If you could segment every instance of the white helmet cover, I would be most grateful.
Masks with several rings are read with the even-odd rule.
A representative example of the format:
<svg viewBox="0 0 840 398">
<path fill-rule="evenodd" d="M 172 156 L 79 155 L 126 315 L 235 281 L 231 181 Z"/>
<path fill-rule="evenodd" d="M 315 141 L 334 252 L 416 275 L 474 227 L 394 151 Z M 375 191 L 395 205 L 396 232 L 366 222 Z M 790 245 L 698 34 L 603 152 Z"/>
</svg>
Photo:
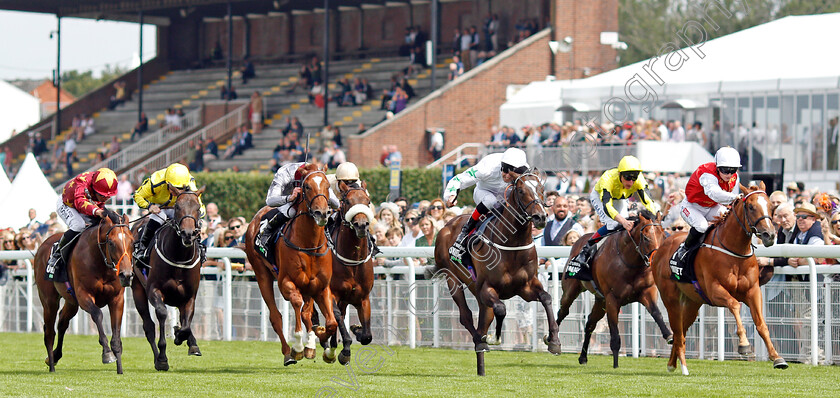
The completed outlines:
<svg viewBox="0 0 840 398">
<path fill-rule="evenodd" d="M 741 163 L 740 156 L 737 150 L 731 147 L 727 146 L 728 147 L 723 147 L 718 150 L 715 155 L 715 162 L 717 167 L 735 167 L 739 168 L 742 167 Z"/>
<path fill-rule="evenodd" d="M 519 168 L 521 167 L 530 168 L 527 162 L 527 157 L 525 152 L 520 149 L 516 148 L 508 148 L 503 154 L 501 162 L 510 166 L 514 168 Z"/>
<path fill-rule="evenodd" d="M 337 180 L 343 180 L 345 181 L 350 180 L 352 181 L 360 179 L 358 168 L 357 169 L 356 165 L 350 162 L 346 162 L 341 164 L 337 167 L 335 176 Z"/>
</svg>

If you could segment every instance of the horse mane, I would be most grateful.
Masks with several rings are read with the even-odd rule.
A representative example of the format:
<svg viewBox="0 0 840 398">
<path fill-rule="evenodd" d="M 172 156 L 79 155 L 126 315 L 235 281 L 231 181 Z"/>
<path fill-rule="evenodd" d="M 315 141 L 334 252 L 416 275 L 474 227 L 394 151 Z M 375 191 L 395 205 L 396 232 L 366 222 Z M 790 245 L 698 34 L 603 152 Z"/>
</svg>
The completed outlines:
<svg viewBox="0 0 840 398">
<path fill-rule="evenodd" d="M 654 220 L 656 219 L 656 215 L 652 212 L 646 208 L 639 211 L 639 215 L 644 218 L 648 220 Z"/>
<path fill-rule="evenodd" d="M 112 210 L 105 208 L 104 210 L 107 217 L 108 218 L 110 219 L 113 224 L 121 224 L 121 219 L 119 215 L 115 212 Z M 96 220 L 93 224 L 95 225 L 102 221 L 103 219 L 96 217 L 95 220 Z"/>
<path fill-rule="evenodd" d="M 301 174 L 304 176 L 312 172 L 320 170 L 316 164 L 312 163 L 307 163 L 300 167 L 305 171 Z"/>
</svg>

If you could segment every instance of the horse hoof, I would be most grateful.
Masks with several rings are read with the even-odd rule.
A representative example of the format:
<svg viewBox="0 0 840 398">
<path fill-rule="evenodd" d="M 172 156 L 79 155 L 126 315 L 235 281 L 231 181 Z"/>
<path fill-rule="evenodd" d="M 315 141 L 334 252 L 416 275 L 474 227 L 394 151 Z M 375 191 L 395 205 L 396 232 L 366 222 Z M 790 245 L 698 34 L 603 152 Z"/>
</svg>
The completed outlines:
<svg viewBox="0 0 840 398">
<path fill-rule="evenodd" d="M 773 362 L 773 367 L 776 369 L 787 369 L 788 365 L 786 361 L 781 357 L 776 359 Z"/>
<path fill-rule="evenodd" d="M 561 353 L 561 345 L 558 343 L 552 343 L 550 342 L 546 345 L 548 345 L 548 351 L 553 354 L 556 355 L 560 355 Z"/>
<path fill-rule="evenodd" d="M 682 373 L 684 376 L 688 376 L 689 374 L 689 373 L 688 369 L 686 365 L 682 365 L 681 367 L 682 369 Z"/>
<path fill-rule="evenodd" d="M 194 347 L 190 347 L 188 351 L 188 355 L 195 356 L 202 356 L 202 355 L 198 346 L 192 346 Z"/>
<path fill-rule="evenodd" d="M 312 348 L 304 348 L 303 354 L 306 359 L 314 359 L 316 355 L 316 350 Z"/>
<path fill-rule="evenodd" d="M 291 355 L 285 355 L 284 358 L 284 366 L 288 366 L 293 365 L 297 363 L 297 360 Z"/>
<path fill-rule="evenodd" d="M 338 355 L 338 360 L 341 365 L 346 365 L 350 362 L 351 356 L 350 352 L 345 355 L 345 354 L 342 350 Z"/>
<path fill-rule="evenodd" d="M 490 352 L 489 347 L 487 343 L 482 342 L 475 345 L 475 352 Z"/>
<path fill-rule="evenodd" d="M 588 362 L 588 358 L 583 356 L 579 357 L 579 364 L 582 365 L 586 365 Z"/>
<path fill-rule="evenodd" d="M 295 361 L 303 360 L 304 355 L 303 351 L 295 351 L 293 348 L 291 354 Z"/>
<path fill-rule="evenodd" d="M 102 356 L 102 363 L 104 364 L 108 364 L 112 363 L 116 361 L 116 356 L 112 353 L 114 352 L 107 352 L 109 353 L 104 353 Z"/>
<path fill-rule="evenodd" d="M 741 355 L 745 356 L 750 354 L 751 352 L 752 354 L 752 350 L 750 345 L 745 345 L 743 346 L 739 345 L 738 348 L 738 353 Z"/>
<path fill-rule="evenodd" d="M 667 371 L 670 373 L 674 372 L 676 369 L 676 367 L 675 366 L 667 365 Z"/>
<path fill-rule="evenodd" d="M 501 343 L 500 339 L 499 339 L 492 335 L 485 335 L 481 338 L 483 342 L 488 344 L 489 345 L 500 345 Z"/>
<path fill-rule="evenodd" d="M 162 362 L 155 361 L 155 369 L 158 371 L 168 371 L 169 369 L 168 361 L 160 361 Z"/>
<path fill-rule="evenodd" d="M 336 357 L 334 356 L 331 357 L 327 355 L 327 352 L 325 351 L 322 356 L 323 361 L 326 363 L 331 364 L 335 362 L 336 361 Z"/>
<path fill-rule="evenodd" d="M 673 345 L 674 338 L 673 335 L 671 335 L 665 339 L 668 345 Z"/>
<path fill-rule="evenodd" d="M 362 326 L 358 324 L 355 324 L 350 326 L 350 330 L 354 335 L 358 335 L 360 332 L 362 328 Z"/>
</svg>

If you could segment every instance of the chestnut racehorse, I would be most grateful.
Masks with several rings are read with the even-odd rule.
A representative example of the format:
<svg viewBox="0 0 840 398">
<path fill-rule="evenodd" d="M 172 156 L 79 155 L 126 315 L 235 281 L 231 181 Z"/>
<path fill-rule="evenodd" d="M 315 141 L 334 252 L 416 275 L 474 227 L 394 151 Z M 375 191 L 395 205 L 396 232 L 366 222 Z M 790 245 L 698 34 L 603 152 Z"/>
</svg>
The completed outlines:
<svg viewBox="0 0 840 398">
<path fill-rule="evenodd" d="M 303 357 L 304 345 L 314 350 L 314 336 L 318 337 L 322 345 L 336 332 L 337 324 L 333 311 L 333 297 L 330 287 L 332 272 L 332 255 L 327 244 L 324 226 L 327 222 L 329 186 L 325 173 L 312 164 L 304 166 L 301 184 L 302 192 L 295 201 L 296 214 L 283 228 L 281 237 L 274 246 L 277 267 L 271 264 L 255 250 L 254 239 L 258 232 L 262 216 L 269 211 L 271 207 L 264 207 L 254 216 L 247 230 L 245 240 L 245 251 L 254 271 L 263 299 L 270 312 L 269 318 L 275 331 L 281 339 L 284 365 L 291 365 Z M 276 279 L 283 298 L 290 302 L 295 312 L 295 324 L 292 348 L 288 345 L 282 331 L 282 317 L 277 308 L 272 282 Z M 311 330 L 311 317 L 302 318 L 302 307 L 310 297 L 316 301 L 325 318 L 325 326 Z"/>
<path fill-rule="evenodd" d="M 618 357 L 621 343 L 618 327 L 618 316 L 621 306 L 634 302 L 640 302 L 650 313 L 659 327 L 664 338 L 670 341 L 673 335 L 664 321 L 657 305 L 658 296 L 650 266 L 650 256 L 665 239 L 664 231 L 660 223 L 661 219 L 647 210 L 642 210 L 637 218 L 633 219 L 634 227 L 631 231 L 622 230 L 606 237 L 602 247 L 593 257 L 591 263 L 592 281 L 583 282 L 578 279 L 563 276 L 563 295 L 557 317 L 558 326 L 569 313 L 569 309 L 584 287 L 597 297 L 585 325 L 585 335 L 579 359 L 580 364 L 587 364 L 587 354 L 590 338 L 598 322 L 606 313 L 610 331 L 610 345 L 613 356 L 614 368 L 618 366 Z M 570 257 L 572 259 L 590 237 L 586 234 L 573 245 Z"/>
<path fill-rule="evenodd" d="M 482 234 L 470 240 L 467 246 L 472 259 L 474 274 L 462 266 L 451 261 L 448 250 L 468 216 L 460 216 L 450 220 L 438 234 L 435 243 L 435 265 L 428 270 L 445 278 L 451 295 L 459 309 L 461 323 L 472 335 L 477 357 L 477 375 L 484 375 L 484 352 L 489 350 L 488 344 L 500 344 L 503 321 L 507 313 L 503 301 L 517 295 L 529 302 L 539 300 L 545 309 L 548 321 L 549 335 L 544 338 L 550 353 L 560 354 L 560 344 L 550 296 L 544 289 L 537 277 L 538 259 L 531 231 L 532 224 L 543 229 L 546 219 L 546 214 L 542 204 L 544 191 L 543 182 L 535 171 L 529 171 L 517 178 L 506 190 L 502 210 L 494 210 L 498 218 L 490 223 Z M 469 307 L 464 292 L 467 288 L 477 298 L 479 309 L 478 328 L 474 326 L 472 312 Z M 494 316 L 496 320 L 496 336 L 486 335 Z"/>
<path fill-rule="evenodd" d="M 775 368 L 787 368 L 787 363 L 777 352 L 769 338 L 768 328 L 763 317 L 762 297 L 759 285 L 759 268 L 751 246 L 751 238 L 753 234 L 760 238 L 765 247 L 770 247 L 774 243 L 775 233 L 769 214 L 769 200 L 764 190 L 764 184 L 760 183 L 758 187 L 740 187 L 743 197 L 735 200 L 728 213 L 718 220 L 697 253 L 694 262 L 694 267 L 697 284 L 679 283 L 671 279 L 670 259 L 687 234 L 676 234 L 669 237 L 652 257 L 653 275 L 667 310 L 674 337 L 671 354 L 667 367 L 668 371 L 675 371 L 679 359 L 683 375 L 688 375 L 685 354 L 685 338 L 687 330 L 694 322 L 702 304 L 728 308 L 735 318 L 739 343 L 738 351 L 742 356 L 750 353 L 751 349 L 740 315 L 740 301 L 748 305 L 758 332 L 766 345 L 769 355 Z"/>
<path fill-rule="evenodd" d="M 175 326 L 174 343 L 180 346 L 184 340 L 188 343 L 188 355 L 202 355 L 191 330 L 191 322 L 194 314 L 195 302 L 200 280 L 201 256 L 199 244 L 200 236 L 200 195 L 204 192 L 205 186 L 194 192 L 188 189 L 182 190 L 169 186 L 170 193 L 174 199 L 174 219 L 169 220 L 157 231 L 149 261 L 150 270 L 136 265 L 136 276 L 132 284 L 133 295 L 136 309 L 142 319 L 144 332 L 153 352 L 155 369 L 165 371 L 169 369 L 166 353 L 166 339 L 165 326 L 168 313 L 166 305 L 178 307 L 180 315 L 179 326 Z M 159 342 L 155 344 L 155 325 L 150 314 L 150 302 L 158 319 L 159 332 Z M 140 222 L 134 228 L 139 230 Z"/>
<path fill-rule="evenodd" d="M 127 216 L 119 216 L 110 210 L 106 210 L 107 217 L 81 233 L 66 265 L 69 281 L 65 283 L 52 282 L 44 278 L 46 266 L 53 244 L 60 239 L 61 234 L 52 235 L 41 245 L 36 253 L 34 267 L 35 279 L 44 313 L 44 341 L 47 351 L 46 363 L 51 373 L 55 371 L 55 364 L 62 358 L 63 339 L 69 323 L 80 307 L 90 314 L 97 327 L 100 344 L 103 348 L 102 362 L 106 364 L 117 361 L 117 374 L 123 374 L 121 357 L 122 351 L 120 331 L 124 306 L 124 288 L 132 282 L 132 255 L 133 237 L 129 229 Z M 112 336 L 109 347 L 102 323 L 103 315 L 101 310 L 107 304 L 109 308 Z M 65 301 L 58 322 L 58 341 L 54 350 L 56 317 L 62 297 Z"/>
</svg>

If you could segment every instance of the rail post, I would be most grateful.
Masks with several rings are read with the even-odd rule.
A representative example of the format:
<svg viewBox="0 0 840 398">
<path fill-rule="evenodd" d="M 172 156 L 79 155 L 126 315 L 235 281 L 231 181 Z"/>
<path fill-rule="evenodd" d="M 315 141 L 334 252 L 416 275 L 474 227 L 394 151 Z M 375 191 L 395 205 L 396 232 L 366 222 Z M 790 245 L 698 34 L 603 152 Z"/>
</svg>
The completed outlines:
<svg viewBox="0 0 840 398">
<path fill-rule="evenodd" d="M 818 295 L 816 265 L 813 257 L 808 257 L 809 273 L 809 287 L 810 291 L 811 317 L 810 321 L 811 331 L 811 364 L 815 366 L 818 365 L 819 356 L 818 325 Z"/>
<path fill-rule="evenodd" d="M 26 315 L 26 331 L 31 332 L 33 328 L 34 297 L 33 292 L 34 276 L 34 272 L 32 264 L 30 260 L 26 258 L 25 262 L 26 268 L 26 293 L 27 297 L 26 302 L 27 302 Z"/>
<path fill-rule="evenodd" d="M 222 260 L 225 267 L 225 278 L 223 282 L 224 319 L 224 324 L 223 328 L 224 332 L 224 341 L 232 341 L 232 282 L 231 284 L 232 275 L 231 262 L 229 257 L 223 257 Z"/>
</svg>

